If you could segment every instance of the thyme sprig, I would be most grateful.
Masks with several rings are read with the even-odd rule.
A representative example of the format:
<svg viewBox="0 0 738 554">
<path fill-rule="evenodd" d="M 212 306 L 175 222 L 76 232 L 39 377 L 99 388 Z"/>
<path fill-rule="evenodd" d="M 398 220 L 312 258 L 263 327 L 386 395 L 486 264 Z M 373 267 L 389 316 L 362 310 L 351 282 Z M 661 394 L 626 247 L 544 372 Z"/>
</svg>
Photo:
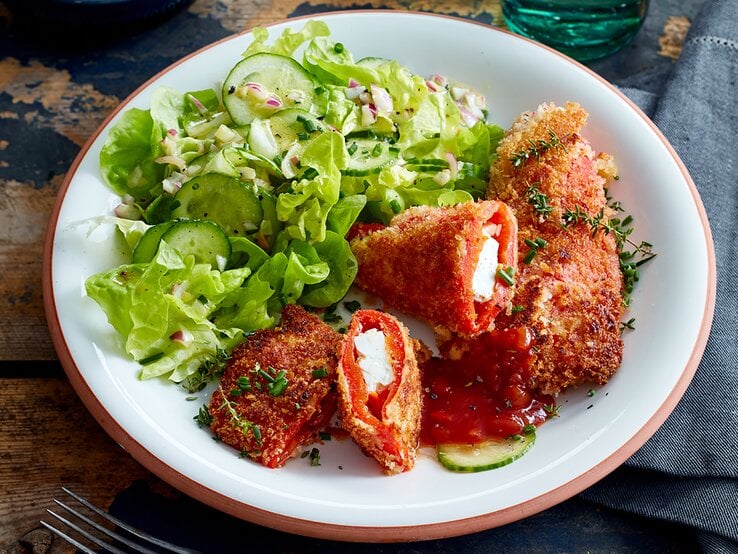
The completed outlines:
<svg viewBox="0 0 738 554">
<path fill-rule="evenodd" d="M 189 393 L 197 392 L 203 390 L 209 382 L 215 380 L 221 376 L 230 357 L 227 351 L 223 349 L 218 349 L 214 355 L 206 360 L 195 372 L 184 380 L 181 384 Z"/>
<path fill-rule="evenodd" d="M 549 200 L 546 194 L 545 194 L 539 190 L 538 186 L 541 182 L 533 182 L 526 190 L 524 194 L 527 201 L 533 208 L 536 212 L 546 219 L 553 209 L 549 204 Z"/>
<path fill-rule="evenodd" d="M 515 152 L 509 159 L 515 169 L 522 168 L 529 159 L 534 158 L 539 161 L 542 154 L 551 149 L 562 149 L 566 152 L 566 146 L 556 134 L 555 132 L 549 129 L 549 139 L 527 139 L 528 147 Z"/>
<path fill-rule="evenodd" d="M 241 417 L 236 410 L 235 402 L 229 400 L 222 388 L 218 389 L 223 399 L 223 402 L 218 409 L 221 410 L 226 409 L 230 418 L 230 422 L 233 427 L 245 434 L 252 434 L 258 446 L 262 446 L 262 436 L 259 426 Z"/>
<path fill-rule="evenodd" d="M 565 211 L 562 215 L 562 226 L 567 227 L 582 223 L 589 226 L 593 237 L 600 231 L 606 234 L 613 234 L 619 254 L 619 263 L 624 282 L 623 302 L 628 307 L 632 300 L 631 296 L 636 282 L 639 280 L 639 267 L 654 258 L 656 254 L 653 250 L 653 245 L 645 241 L 637 243 L 629 237 L 634 230 L 632 216 L 628 215 L 624 218 L 616 217 L 607 217 L 603 208 L 592 217 L 578 205 L 573 209 Z M 622 212 L 623 208 L 619 202 L 610 202 L 609 207 L 616 212 Z"/>
<path fill-rule="evenodd" d="M 546 419 L 551 419 L 560 417 L 560 412 L 561 406 L 553 404 L 549 404 L 543 405 L 543 409 L 546 414 Z"/>
<path fill-rule="evenodd" d="M 197 414 L 193 418 L 196 422 L 199 427 L 209 427 L 213 420 L 212 416 L 210 413 L 207 405 L 202 405 Z"/>
</svg>

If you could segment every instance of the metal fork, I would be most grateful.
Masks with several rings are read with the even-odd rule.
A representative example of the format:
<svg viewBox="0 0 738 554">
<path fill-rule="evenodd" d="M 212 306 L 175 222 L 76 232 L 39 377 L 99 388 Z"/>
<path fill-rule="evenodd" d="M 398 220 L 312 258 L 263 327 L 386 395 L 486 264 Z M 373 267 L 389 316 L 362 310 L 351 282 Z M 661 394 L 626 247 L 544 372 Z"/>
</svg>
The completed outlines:
<svg viewBox="0 0 738 554">
<path fill-rule="evenodd" d="M 166 542 L 127 524 L 97 507 L 82 497 L 62 486 L 63 491 L 91 511 L 112 523 L 132 536 L 140 539 L 143 543 L 121 535 L 110 530 L 94 520 L 57 499 L 54 502 L 82 522 L 104 534 L 110 539 L 118 542 L 121 547 L 115 546 L 103 538 L 98 537 L 88 530 L 49 509 L 46 511 L 52 516 L 77 533 L 102 548 L 104 552 L 110 552 L 114 554 L 126 554 L 130 551 L 120 549 L 124 545 L 137 553 L 148 554 L 159 554 L 163 551 L 181 554 L 200 554 L 198 551 L 182 547 Z M 97 552 L 86 546 L 65 532 L 42 520 L 41 524 L 55 534 L 87 554 L 97 554 Z M 156 546 L 158 550 L 153 550 L 148 546 Z"/>
</svg>

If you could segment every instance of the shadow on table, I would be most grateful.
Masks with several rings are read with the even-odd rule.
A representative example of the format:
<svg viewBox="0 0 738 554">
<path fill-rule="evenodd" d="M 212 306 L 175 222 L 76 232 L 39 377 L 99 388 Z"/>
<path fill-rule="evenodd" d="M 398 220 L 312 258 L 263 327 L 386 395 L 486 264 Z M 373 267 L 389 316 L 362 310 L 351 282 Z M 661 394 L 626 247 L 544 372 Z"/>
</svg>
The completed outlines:
<svg viewBox="0 0 738 554">
<path fill-rule="evenodd" d="M 110 508 L 112 515 L 161 538 L 208 553 L 233 552 L 258 549 L 260 553 L 292 552 L 329 554 L 342 552 L 363 553 L 448 552 L 480 553 L 503 552 L 507 554 L 543 552 L 658 552 L 663 553 L 694 552 L 699 550 L 691 531 L 680 527 L 638 518 L 605 509 L 577 498 L 521 521 L 502 527 L 466 536 L 418 543 L 384 544 L 365 544 L 337 542 L 303 537 L 273 530 L 233 518 L 180 494 L 172 498 L 153 491 L 147 482 L 138 481 L 117 496 Z"/>
</svg>

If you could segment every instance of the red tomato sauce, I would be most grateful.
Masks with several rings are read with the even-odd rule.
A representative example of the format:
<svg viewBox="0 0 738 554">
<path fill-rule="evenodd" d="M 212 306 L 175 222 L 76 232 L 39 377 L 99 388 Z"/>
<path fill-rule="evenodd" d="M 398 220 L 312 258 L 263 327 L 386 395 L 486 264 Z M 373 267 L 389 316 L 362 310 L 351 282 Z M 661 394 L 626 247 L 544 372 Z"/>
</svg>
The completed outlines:
<svg viewBox="0 0 738 554">
<path fill-rule="evenodd" d="M 422 415 L 421 442 L 426 445 L 475 443 L 492 438 L 503 438 L 523 433 L 526 426 L 543 424 L 555 403 L 553 397 L 535 393 L 530 386 L 530 373 L 532 357 L 530 332 L 525 328 L 486 333 L 472 340 L 447 346 L 446 350 L 462 348 L 460 359 L 432 358 L 423 365 L 424 406 Z"/>
</svg>

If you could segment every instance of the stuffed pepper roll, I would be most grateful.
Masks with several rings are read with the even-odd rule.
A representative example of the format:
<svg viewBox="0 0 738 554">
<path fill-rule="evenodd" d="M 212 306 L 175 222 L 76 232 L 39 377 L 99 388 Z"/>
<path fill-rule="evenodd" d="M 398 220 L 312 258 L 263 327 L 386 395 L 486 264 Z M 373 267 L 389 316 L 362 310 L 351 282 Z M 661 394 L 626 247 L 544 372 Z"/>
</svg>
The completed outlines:
<svg viewBox="0 0 738 554">
<path fill-rule="evenodd" d="M 220 382 L 210 401 L 211 428 L 219 439 L 237 449 L 246 456 L 270 468 L 279 467 L 298 452 L 299 447 L 316 441 L 320 431 L 328 425 L 336 407 L 335 377 L 337 364 L 337 352 L 343 337 L 316 316 L 308 313 L 299 305 L 288 305 L 283 308 L 279 327 L 256 331 L 234 350 Z"/>
<path fill-rule="evenodd" d="M 451 333 L 464 336 L 474 336 L 493 328 L 496 315 L 509 305 L 514 291 L 514 277 L 517 264 L 517 221 L 511 209 L 502 202 L 489 200 L 480 202 L 469 202 L 443 208 L 423 206 L 411 208 L 396 216 L 388 227 L 371 232 L 360 233 L 350 243 L 359 265 L 356 283 L 360 288 L 381 298 L 387 305 L 424 320 L 432 325 L 439 336 Z"/>
<path fill-rule="evenodd" d="M 376 310 L 359 310 L 353 316 L 339 353 L 338 378 L 338 401 L 341 424 L 366 455 L 376 458 L 386 474 L 394 474 L 409 470 L 414 466 L 419 438 L 422 396 L 420 374 L 415 354 L 416 342 L 410 338 L 404 325 L 391 315 Z"/>
</svg>

